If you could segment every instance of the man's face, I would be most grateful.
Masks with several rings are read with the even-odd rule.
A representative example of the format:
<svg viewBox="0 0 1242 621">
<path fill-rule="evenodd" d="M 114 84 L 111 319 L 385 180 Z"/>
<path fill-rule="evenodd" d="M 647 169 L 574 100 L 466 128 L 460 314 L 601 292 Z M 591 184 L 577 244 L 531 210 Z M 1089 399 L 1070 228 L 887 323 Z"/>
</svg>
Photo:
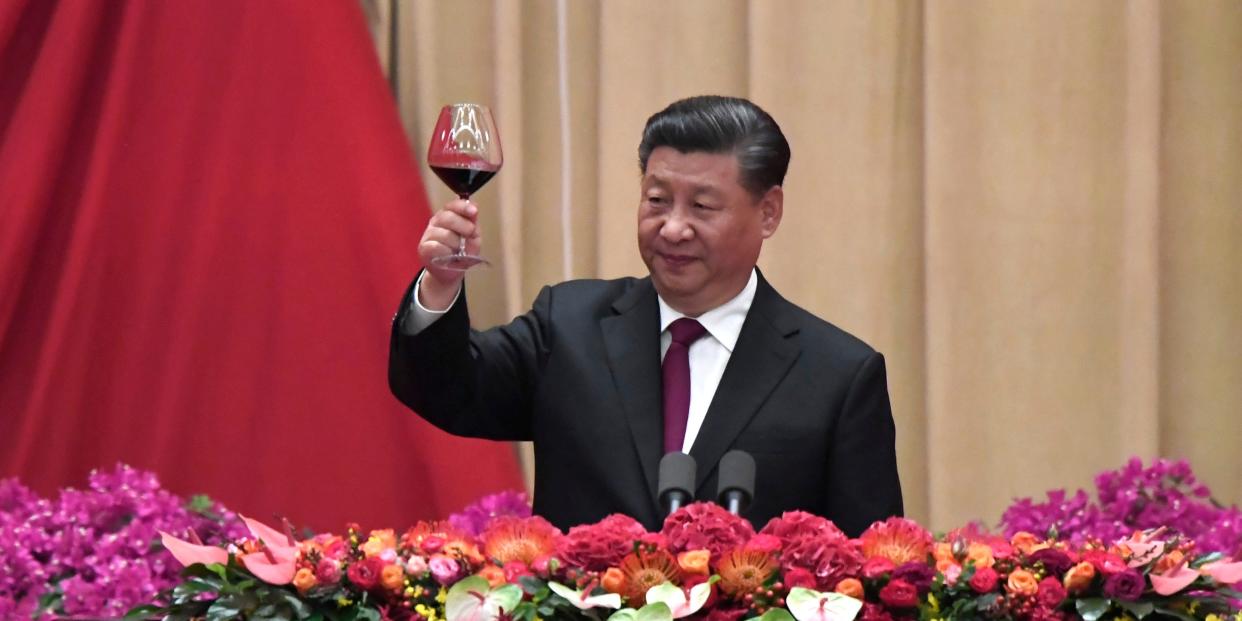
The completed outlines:
<svg viewBox="0 0 1242 621">
<path fill-rule="evenodd" d="M 737 158 L 731 153 L 680 152 L 670 147 L 659 147 L 651 151 L 641 185 L 641 196 L 638 214 L 638 241 L 640 253 L 648 268 L 657 291 L 670 306 L 687 315 L 696 316 L 731 299 L 744 287 L 758 258 L 763 240 L 771 236 L 779 225 L 783 204 L 783 190 L 777 185 L 757 199 L 740 184 Z"/>
</svg>

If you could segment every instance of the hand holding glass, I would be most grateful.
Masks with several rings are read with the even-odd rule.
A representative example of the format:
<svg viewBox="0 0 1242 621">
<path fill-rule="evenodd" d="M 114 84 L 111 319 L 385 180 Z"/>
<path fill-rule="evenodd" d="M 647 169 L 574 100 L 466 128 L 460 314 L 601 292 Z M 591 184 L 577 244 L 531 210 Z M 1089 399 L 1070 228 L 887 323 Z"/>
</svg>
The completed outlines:
<svg viewBox="0 0 1242 621">
<path fill-rule="evenodd" d="M 497 173 L 503 162 L 500 141 L 491 112 L 485 105 L 467 103 L 443 106 L 428 147 L 427 161 L 433 172 L 461 198 L 466 200 Z M 464 271 L 479 263 L 488 264 L 483 257 L 465 253 L 466 239 L 462 238 L 455 253 L 435 257 L 430 261 L 441 268 Z"/>
</svg>

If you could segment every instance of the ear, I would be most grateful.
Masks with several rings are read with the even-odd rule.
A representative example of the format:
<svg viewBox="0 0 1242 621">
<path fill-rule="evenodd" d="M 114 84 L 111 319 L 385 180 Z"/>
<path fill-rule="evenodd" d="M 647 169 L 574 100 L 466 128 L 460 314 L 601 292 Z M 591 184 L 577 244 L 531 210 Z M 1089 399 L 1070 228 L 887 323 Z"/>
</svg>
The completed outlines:
<svg viewBox="0 0 1242 621">
<path fill-rule="evenodd" d="M 777 231 L 783 215 L 783 189 L 780 185 L 769 188 L 759 202 L 759 207 L 761 214 L 761 230 L 764 240 L 770 237 Z"/>
</svg>

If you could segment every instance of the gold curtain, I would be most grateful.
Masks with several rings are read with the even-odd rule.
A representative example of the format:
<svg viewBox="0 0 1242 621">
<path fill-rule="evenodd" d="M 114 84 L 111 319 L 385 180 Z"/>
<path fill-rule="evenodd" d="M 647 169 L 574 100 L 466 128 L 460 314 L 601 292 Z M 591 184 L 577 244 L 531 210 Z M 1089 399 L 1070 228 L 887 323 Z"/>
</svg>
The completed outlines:
<svg viewBox="0 0 1242 621">
<path fill-rule="evenodd" d="M 496 266 L 469 275 L 475 323 L 492 326 L 524 311 L 541 285 L 571 277 L 611 277 L 644 272 L 635 248 L 636 148 L 645 118 L 678 97 L 711 92 L 749 97 L 773 113 L 794 149 L 783 226 L 764 250 L 761 266 L 785 296 L 866 340 L 887 355 L 908 514 L 941 530 L 977 517 L 993 523 L 1011 499 L 1061 486 L 1089 486 L 1092 474 L 1134 456 L 1186 457 L 1224 502 L 1242 501 L 1242 34 L 1242 2 L 1187 0 L 872 1 L 768 0 L 493 0 L 436 1 L 364 0 L 414 151 L 421 156 L 439 105 L 453 101 L 487 101 L 496 110 L 507 157 L 504 170 L 476 199 L 483 209 L 486 251 Z M 564 28 L 568 108 L 558 96 L 558 9 Z M 568 245 L 562 237 L 562 169 L 570 179 Z M 439 182 L 427 179 L 434 204 L 449 198 Z M 562 146 L 562 113 L 568 113 L 568 159 Z"/>
</svg>

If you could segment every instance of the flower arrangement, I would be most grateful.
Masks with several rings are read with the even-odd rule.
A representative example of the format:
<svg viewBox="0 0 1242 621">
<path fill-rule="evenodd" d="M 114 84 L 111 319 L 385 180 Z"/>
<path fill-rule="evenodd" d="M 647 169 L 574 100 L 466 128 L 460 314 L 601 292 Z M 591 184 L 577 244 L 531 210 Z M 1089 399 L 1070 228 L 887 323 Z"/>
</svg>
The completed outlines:
<svg viewBox="0 0 1242 621">
<path fill-rule="evenodd" d="M 71 616 L 116 617 L 137 604 L 151 601 L 157 593 L 181 581 L 180 566 L 169 552 L 156 544 L 158 530 L 181 532 L 192 529 L 210 541 L 222 543 L 241 535 L 240 523 L 227 511 L 202 496 L 186 501 L 161 488 L 155 476 L 120 464 L 110 471 L 92 471 L 86 490 L 63 489 L 56 498 L 42 498 L 13 479 L 0 480 L 0 619 L 34 618 Z"/>
<path fill-rule="evenodd" d="M 693 503 L 668 516 L 660 532 L 648 532 L 633 519 L 617 514 L 563 533 L 541 518 L 504 514 L 487 520 L 477 537 L 448 522 L 420 523 L 403 533 L 350 527 L 344 536 L 323 534 L 304 540 L 247 519 L 251 534 L 222 549 L 164 535 L 165 544 L 187 567 L 185 580 L 160 604 L 135 609 L 133 615 L 171 615 L 178 618 L 382 619 L 421 621 L 536 621 L 542 619 L 609 621 L 670 621 L 674 619 L 792 621 L 991 619 L 1047 620 L 1120 618 L 1241 619 L 1232 585 L 1242 581 L 1242 563 L 1218 553 L 1200 554 L 1192 541 L 1161 528 L 1131 533 L 1118 541 L 1071 542 L 1020 532 L 1005 537 L 969 527 L 936 537 L 911 520 L 896 517 L 874 524 L 858 538 L 849 538 L 826 519 L 802 512 L 786 512 L 756 532 L 749 523 L 713 504 Z"/>
<path fill-rule="evenodd" d="M 1099 473 L 1095 479 L 1095 500 L 1083 489 L 1070 496 L 1065 490 L 1049 491 L 1045 502 L 1037 503 L 1028 498 L 1016 500 L 1003 514 L 1001 524 L 1008 535 L 1021 531 L 1039 533 L 1081 544 L 1091 540 L 1110 541 L 1125 537 L 1133 531 L 1163 527 L 1194 541 L 1199 552 L 1216 552 L 1242 559 L 1242 511 L 1236 506 L 1227 507 L 1214 500 L 1208 487 L 1198 482 L 1187 461 L 1156 459 L 1146 468 L 1138 458 L 1133 458 L 1124 467 Z"/>
</svg>

